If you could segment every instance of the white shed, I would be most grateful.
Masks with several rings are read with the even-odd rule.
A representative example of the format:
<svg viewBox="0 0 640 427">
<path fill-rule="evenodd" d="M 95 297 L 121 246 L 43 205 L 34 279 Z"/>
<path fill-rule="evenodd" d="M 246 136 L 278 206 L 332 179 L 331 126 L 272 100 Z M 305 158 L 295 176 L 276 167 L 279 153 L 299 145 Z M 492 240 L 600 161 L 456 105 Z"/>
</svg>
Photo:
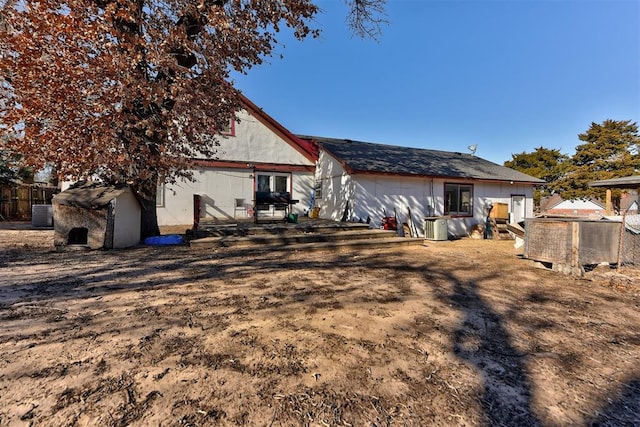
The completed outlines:
<svg viewBox="0 0 640 427">
<path fill-rule="evenodd" d="M 54 243 L 57 248 L 63 248 L 70 245 L 95 249 L 103 249 L 124 248 L 136 245 L 140 242 L 141 218 L 141 206 L 132 189 L 126 185 L 105 185 L 101 183 L 91 183 L 81 182 L 54 196 L 52 201 L 53 207 L 54 229 Z"/>
</svg>

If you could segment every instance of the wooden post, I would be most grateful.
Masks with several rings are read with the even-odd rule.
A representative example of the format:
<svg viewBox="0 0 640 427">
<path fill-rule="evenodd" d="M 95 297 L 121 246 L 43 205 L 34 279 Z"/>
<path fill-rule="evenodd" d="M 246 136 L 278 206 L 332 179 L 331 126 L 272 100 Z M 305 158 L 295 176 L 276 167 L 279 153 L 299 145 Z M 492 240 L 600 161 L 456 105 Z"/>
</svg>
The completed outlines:
<svg viewBox="0 0 640 427">
<path fill-rule="evenodd" d="M 623 214 L 619 238 L 618 254 L 617 261 L 617 270 L 621 270 L 620 269 L 624 260 L 623 257 L 623 248 L 626 226 L 626 217 L 627 213 L 626 210 Z"/>
<path fill-rule="evenodd" d="M 572 221 L 572 234 L 571 257 L 571 267 L 580 267 L 580 255 L 579 251 L 580 237 L 580 223 L 577 221 Z"/>
<path fill-rule="evenodd" d="M 612 206 L 612 193 L 610 188 L 606 188 L 606 200 L 605 211 L 605 215 L 609 216 L 612 215 L 613 211 Z"/>
</svg>

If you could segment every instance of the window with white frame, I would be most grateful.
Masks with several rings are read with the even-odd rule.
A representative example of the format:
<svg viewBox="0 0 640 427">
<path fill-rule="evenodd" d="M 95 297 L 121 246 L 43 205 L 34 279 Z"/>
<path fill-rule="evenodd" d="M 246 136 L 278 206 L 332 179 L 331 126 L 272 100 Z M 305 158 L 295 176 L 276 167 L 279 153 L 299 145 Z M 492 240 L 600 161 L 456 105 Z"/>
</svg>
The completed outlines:
<svg viewBox="0 0 640 427">
<path fill-rule="evenodd" d="M 156 190 L 156 206 L 161 207 L 163 207 L 165 203 L 165 196 L 164 198 L 165 192 L 165 185 L 163 182 L 159 181 L 158 182 Z"/>
<path fill-rule="evenodd" d="M 473 185 L 469 184 L 463 184 L 445 183 L 445 202 L 444 211 L 445 215 L 471 216 L 473 212 Z"/>
</svg>

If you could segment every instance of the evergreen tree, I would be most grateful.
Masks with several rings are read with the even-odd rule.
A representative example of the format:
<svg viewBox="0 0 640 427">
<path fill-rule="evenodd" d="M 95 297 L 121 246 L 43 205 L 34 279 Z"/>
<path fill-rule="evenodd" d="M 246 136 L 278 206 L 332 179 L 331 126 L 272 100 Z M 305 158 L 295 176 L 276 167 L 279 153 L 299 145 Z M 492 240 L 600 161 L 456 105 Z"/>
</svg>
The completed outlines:
<svg viewBox="0 0 640 427">
<path fill-rule="evenodd" d="M 512 154 L 512 159 L 504 163 L 504 166 L 514 169 L 532 176 L 544 180 L 550 184 L 535 188 L 533 196 L 535 205 L 539 206 L 542 197 L 550 195 L 552 190 L 549 185 L 561 177 L 569 159 L 567 155 L 563 154 L 557 149 L 550 149 L 540 146 L 530 153 L 524 152 L 517 154 Z"/>
<path fill-rule="evenodd" d="M 571 158 L 564 175 L 553 184 L 553 188 L 561 193 L 564 199 L 583 199 L 596 198 L 604 201 L 606 189 L 599 187 L 589 187 L 589 182 L 599 180 L 623 177 L 634 175 L 640 173 L 640 137 L 637 124 L 629 120 L 619 121 L 608 119 L 601 124 L 593 123 L 585 133 L 579 134 L 579 139 L 584 142 L 577 146 L 575 153 Z M 613 192 L 614 203 L 620 198 L 620 190 Z"/>
</svg>

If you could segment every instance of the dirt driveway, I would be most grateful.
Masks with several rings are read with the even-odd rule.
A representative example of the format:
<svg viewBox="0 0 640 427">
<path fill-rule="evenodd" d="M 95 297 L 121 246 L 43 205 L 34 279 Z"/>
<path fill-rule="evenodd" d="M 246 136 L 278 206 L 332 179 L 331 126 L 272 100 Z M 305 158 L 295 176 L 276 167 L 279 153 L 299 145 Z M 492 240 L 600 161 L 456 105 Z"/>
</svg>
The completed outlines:
<svg viewBox="0 0 640 427">
<path fill-rule="evenodd" d="M 186 247 L 146 248 L 105 252 L 54 252 L 51 231 L 0 230 L 0 425 L 75 426 L 193 426 L 216 425 L 293 426 L 566 425 L 640 425 L 640 283 L 636 270 L 617 274 L 598 270 L 581 279 L 535 268 L 530 261 L 520 259 L 511 242 L 462 240 L 405 249 L 308 253 L 250 254 L 228 250 L 194 251 Z"/>
</svg>

